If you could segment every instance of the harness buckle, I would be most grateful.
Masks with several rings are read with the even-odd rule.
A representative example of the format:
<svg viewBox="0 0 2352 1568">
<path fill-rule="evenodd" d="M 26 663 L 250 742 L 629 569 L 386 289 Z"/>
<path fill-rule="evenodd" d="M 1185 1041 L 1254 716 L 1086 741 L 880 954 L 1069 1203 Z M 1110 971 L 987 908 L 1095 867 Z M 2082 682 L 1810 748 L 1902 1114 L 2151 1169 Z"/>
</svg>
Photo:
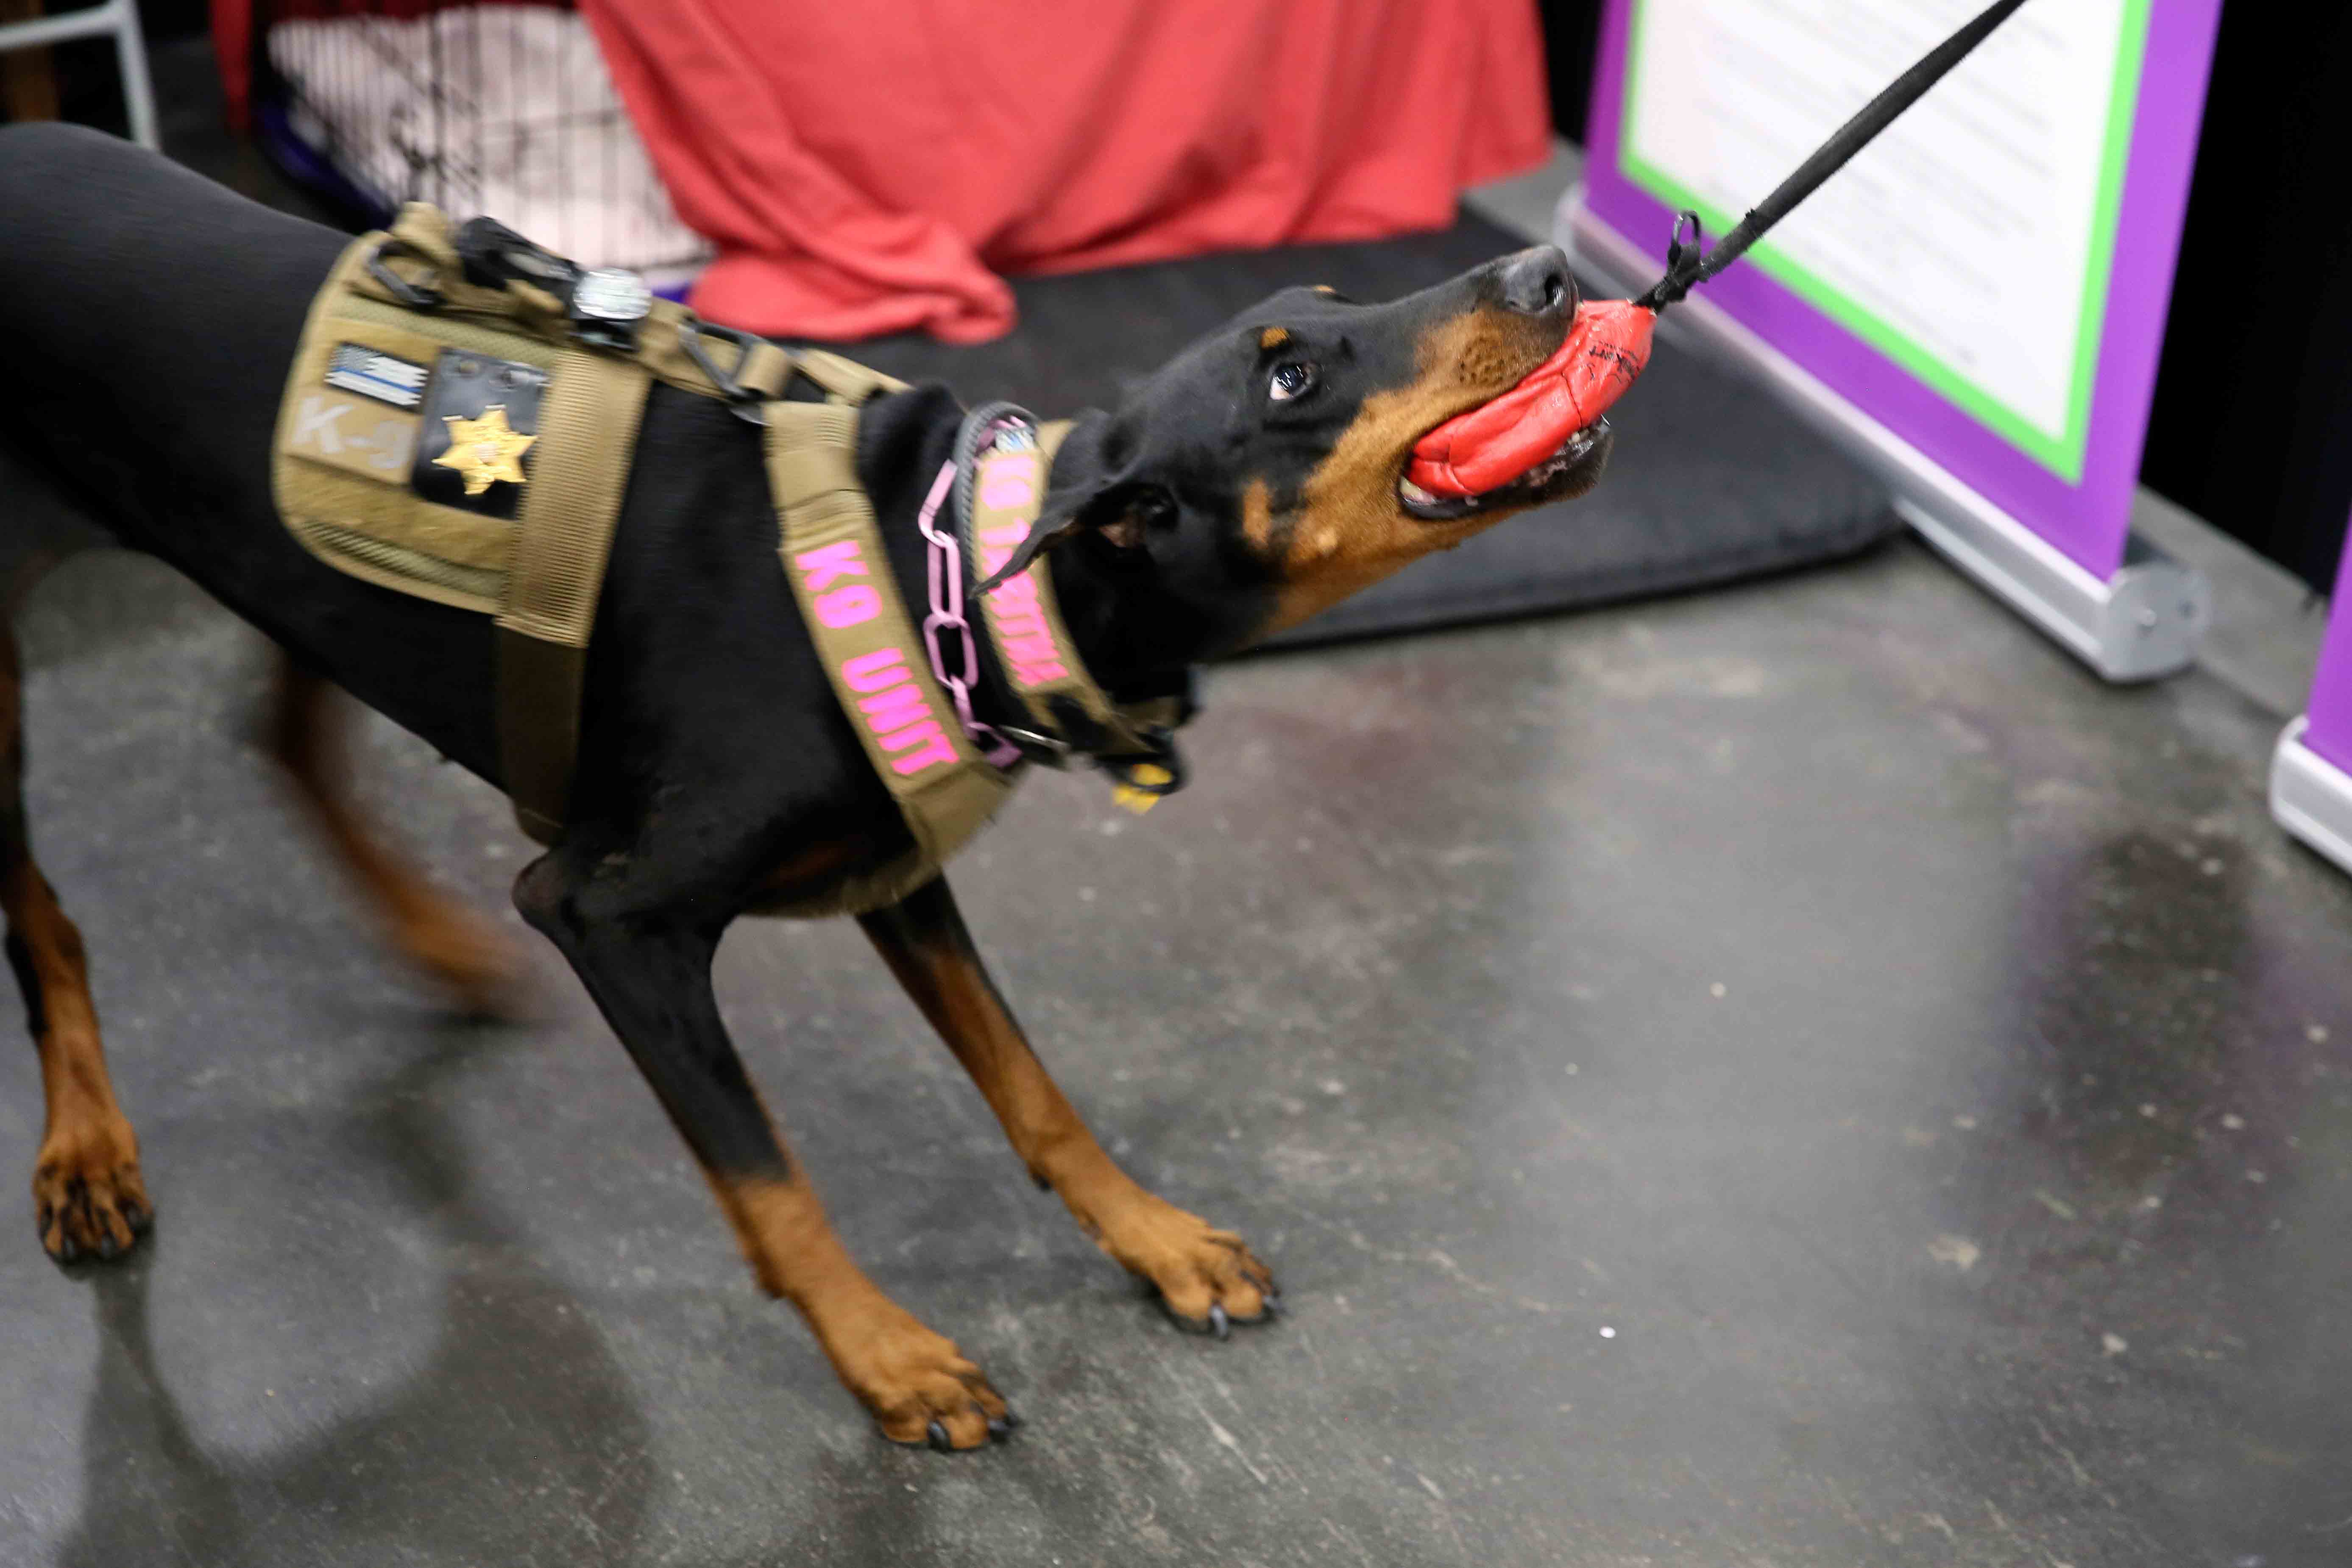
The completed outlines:
<svg viewBox="0 0 2352 1568">
<path fill-rule="evenodd" d="M 754 346 L 766 341 L 739 330 L 709 323 L 688 314 L 679 321 L 679 347 L 700 373 L 710 382 L 738 417 L 761 427 L 766 424 L 757 406 L 763 401 L 761 395 L 739 384 L 731 374 L 720 369 L 701 343 L 705 335 L 716 337 L 738 348 L 740 367 Z"/>
<path fill-rule="evenodd" d="M 621 268 L 602 268 L 582 270 L 573 280 L 567 300 L 567 316 L 575 337 L 591 345 L 625 353 L 635 353 L 639 326 L 651 313 L 653 295 L 643 279 L 635 272 Z"/>
<path fill-rule="evenodd" d="M 444 294 L 428 280 L 437 277 L 437 270 L 430 268 L 429 259 L 405 240 L 388 237 L 369 254 L 365 266 L 370 276 L 405 307 L 421 311 L 436 310 L 444 301 Z M 414 284 L 385 265 L 386 253 L 428 260 L 427 282 Z"/>
</svg>

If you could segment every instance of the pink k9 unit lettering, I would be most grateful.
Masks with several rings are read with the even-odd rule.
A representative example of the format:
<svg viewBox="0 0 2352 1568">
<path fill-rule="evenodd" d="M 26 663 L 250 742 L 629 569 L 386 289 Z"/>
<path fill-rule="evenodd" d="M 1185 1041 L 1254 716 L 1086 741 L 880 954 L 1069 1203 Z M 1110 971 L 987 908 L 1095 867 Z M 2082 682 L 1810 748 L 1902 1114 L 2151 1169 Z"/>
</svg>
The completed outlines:
<svg viewBox="0 0 2352 1568">
<path fill-rule="evenodd" d="M 910 779 L 959 758 L 942 721 L 924 689 L 915 681 L 903 649 L 892 644 L 845 658 L 838 668 L 838 684 L 856 695 L 853 712 L 898 775 Z M 871 577 L 858 542 L 851 539 L 798 553 L 793 558 L 813 615 L 827 628 L 841 629 L 869 622 L 881 614 L 882 598 Z"/>
</svg>

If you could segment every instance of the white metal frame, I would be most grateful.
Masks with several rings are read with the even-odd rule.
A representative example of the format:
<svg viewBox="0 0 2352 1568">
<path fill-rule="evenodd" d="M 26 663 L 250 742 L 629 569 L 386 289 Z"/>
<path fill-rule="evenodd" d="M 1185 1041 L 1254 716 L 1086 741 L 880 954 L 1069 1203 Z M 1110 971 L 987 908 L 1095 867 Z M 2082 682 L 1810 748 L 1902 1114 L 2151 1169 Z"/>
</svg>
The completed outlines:
<svg viewBox="0 0 2352 1568">
<path fill-rule="evenodd" d="M 0 54 L 110 33 L 115 42 L 131 139 L 149 149 L 159 150 L 154 101 L 136 0 L 104 0 L 100 5 L 35 20 L 0 25 Z"/>
<path fill-rule="evenodd" d="M 2274 751 L 2269 785 L 2269 804 L 2273 819 L 2293 836 L 2347 871 L 2352 873 L 2352 777 L 2302 742 L 2308 719 L 2297 716 L 2283 731 Z"/>
</svg>

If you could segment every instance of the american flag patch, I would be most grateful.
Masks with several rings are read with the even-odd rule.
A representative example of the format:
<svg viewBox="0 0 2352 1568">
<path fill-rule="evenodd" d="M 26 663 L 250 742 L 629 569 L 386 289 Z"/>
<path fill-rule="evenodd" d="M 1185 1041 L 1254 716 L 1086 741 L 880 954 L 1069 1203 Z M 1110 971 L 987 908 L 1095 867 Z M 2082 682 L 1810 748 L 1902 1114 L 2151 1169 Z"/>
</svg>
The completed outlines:
<svg viewBox="0 0 2352 1568">
<path fill-rule="evenodd" d="M 422 403 L 428 368 L 359 344 L 342 343 L 334 349 L 323 381 L 331 387 L 362 395 L 404 409 L 415 409 Z"/>
</svg>

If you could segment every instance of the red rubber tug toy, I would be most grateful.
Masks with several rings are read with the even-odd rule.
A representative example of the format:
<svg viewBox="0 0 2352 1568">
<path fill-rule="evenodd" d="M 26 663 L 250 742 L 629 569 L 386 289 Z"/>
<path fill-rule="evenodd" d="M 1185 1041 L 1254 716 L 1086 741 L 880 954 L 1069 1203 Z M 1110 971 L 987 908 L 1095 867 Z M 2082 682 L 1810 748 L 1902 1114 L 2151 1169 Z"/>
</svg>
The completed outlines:
<svg viewBox="0 0 2352 1568">
<path fill-rule="evenodd" d="M 1703 250 L 1698 215 L 1686 211 L 1678 216 L 1664 277 L 1639 300 L 1584 302 L 1559 349 L 1508 392 L 1434 428 L 1416 444 L 1405 478 L 1431 496 L 1461 497 L 1481 494 L 1527 472 L 1580 430 L 1595 426 L 1642 374 L 1649 363 L 1657 315 L 1733 261 L 1923 95 L 2023 4 L 2023 0 L 1999 0 L 1920 61 L 1865 106 L 1711 250 Z"/>
</svg>

